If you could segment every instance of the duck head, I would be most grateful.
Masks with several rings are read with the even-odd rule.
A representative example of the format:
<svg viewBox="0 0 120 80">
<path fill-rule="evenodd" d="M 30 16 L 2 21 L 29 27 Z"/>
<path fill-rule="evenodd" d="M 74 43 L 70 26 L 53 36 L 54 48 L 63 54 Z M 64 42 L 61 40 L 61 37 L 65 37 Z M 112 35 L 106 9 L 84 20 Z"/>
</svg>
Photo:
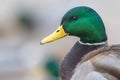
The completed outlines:
<svg viewBox="0 0 120 80">
<path fill-rule="evenodd" d="M 48 43 L 56 40 L 69 35 L 70 36 L 75 36 L 79 37 L 81 42 L 86 43 L 98 43 L 103 42 L 107 40 L 107 38 L 105 30 L 104 24 L 101 18 L 97 13 L 97 12 L 92 9 L 88 7 L 77 7 L 70 9 L 63 17 L 60 25 L 57 30 L 47 37 L 42 40 L 41 43 L 42 44 Z"/>
</svg>

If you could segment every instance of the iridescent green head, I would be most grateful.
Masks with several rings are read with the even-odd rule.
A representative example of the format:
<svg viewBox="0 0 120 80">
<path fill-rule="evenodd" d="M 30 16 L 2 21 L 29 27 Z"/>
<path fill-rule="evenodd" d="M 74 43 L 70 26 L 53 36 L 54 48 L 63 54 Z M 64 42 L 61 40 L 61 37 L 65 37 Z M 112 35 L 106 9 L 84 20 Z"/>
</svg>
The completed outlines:
<svg viewBox="0 0 120 80">
<path fill-rule="evenodd" d="M 61 25 L 63 25 L 63 27 L 65 31 L 66 32 L 70 34 L 68 35 L 72 35 L 75 36 L 80 37 L 81 41 L 85 43 L 94 43 L 106 41 L 107 39 L 106 35 L 105 30 L 104 24 L 100 17 L 93 9 L 86 7 L 78 7 L 74 8 L 68 11 L 64 16 L 62 20 Z"/>
<path fill-rule="evenodd" d="M 61 24 L 61 26 L 63 29 L 65 33 L 64 37 L 65 36 L 68 35 L 80 37 L 80 41 L 84 43 L 98 43 L 103 42 L 107 40 L 107 38 L 105 30 L 104 24 L 101 18 L 97 13 L 97 12 L 92 9 L 88 7 L 76 7 L 71 9 L 63 16 Z M 61 32 L 61 30 L 57 29 L 54 33 L 54 34 L 57 33 L 57 34 Z M 45 43 L 46 43 L 44 39 L 43 41 Z M 53 41 L 56 40 L 55 38 Z M 47 41 L 50 42 L 52 41 Z M 60 36 L 59 38 L 61 38 Z"/>
</svg>

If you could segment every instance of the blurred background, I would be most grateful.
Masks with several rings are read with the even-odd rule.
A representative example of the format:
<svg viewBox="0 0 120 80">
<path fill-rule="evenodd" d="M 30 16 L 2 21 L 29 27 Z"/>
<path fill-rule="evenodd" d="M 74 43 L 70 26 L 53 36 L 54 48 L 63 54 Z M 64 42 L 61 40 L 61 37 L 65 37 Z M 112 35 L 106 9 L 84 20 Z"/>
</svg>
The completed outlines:
<svg viewBox="0 0 120 80">
<path fill-rule="evenodd" d="M 0 0 L 0 80 L 59 80 L 59 72 L 60 64 L 63 58 L 66 54 L 71 48 L 74 44 L 75 42 L 79 40 L 79 38 L 75 37 L 67 37 L 51 43 L 43 45 L 40 45 L 40 41 L 46 36 L 48 35 L 56 29 L 59 25 L 64 14 L 71 8 L 78 6 L 88 6 L 94 9 L 99 13 L 103 20 L 105 24 L 107 33 L 108 35 L 108 41 L 110 45 L 112 44 L 116 44 L 120 43 L 120 35 L 119 37 L 120 31 L 119 33 L 120 28 L 120 24 L 119 20 L 120 16 L 120 1 L 118 0 L 111 1 L 105 0 L 46 0 L 48 1 L 42 0 Z"/>
</svg>

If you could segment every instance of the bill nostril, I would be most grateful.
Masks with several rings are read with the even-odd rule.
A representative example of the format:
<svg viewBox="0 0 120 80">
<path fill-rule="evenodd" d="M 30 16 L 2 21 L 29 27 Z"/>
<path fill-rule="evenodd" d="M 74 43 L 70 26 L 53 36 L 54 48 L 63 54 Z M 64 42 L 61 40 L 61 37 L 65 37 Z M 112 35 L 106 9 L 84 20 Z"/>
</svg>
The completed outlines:
<svg viewBox="0 0 120 80">
<path fill-rule="evenodd" d="M 61 31 L 59 30 L 55 31 L 57 32 Z"/>
</svg>

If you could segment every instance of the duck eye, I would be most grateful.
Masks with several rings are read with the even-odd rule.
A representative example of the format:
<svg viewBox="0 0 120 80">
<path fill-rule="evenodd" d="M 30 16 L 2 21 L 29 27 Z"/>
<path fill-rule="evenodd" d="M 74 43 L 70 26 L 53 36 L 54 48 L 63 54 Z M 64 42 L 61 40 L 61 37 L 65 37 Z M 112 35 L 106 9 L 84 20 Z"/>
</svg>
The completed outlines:
<svg viewBox="0 0 120 80">
<path fill-rule="evenodd" d="M 78 20 L 78 17 L 76 16 L 74 16 L 70 18 L 70 21 L 73 21 Z"/>
</svg>

